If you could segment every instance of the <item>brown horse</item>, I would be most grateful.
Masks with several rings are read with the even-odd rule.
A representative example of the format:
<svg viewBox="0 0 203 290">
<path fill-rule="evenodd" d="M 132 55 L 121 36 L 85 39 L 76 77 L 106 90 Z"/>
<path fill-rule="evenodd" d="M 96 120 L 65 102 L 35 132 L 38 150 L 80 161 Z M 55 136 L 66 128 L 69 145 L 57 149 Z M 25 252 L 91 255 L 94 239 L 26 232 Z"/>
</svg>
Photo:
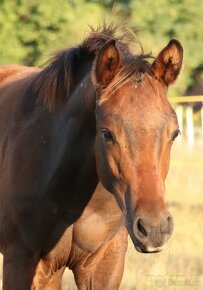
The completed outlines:
<svg viewBox="0 0 203 290">
<path fill-rule="evenodd" d="M 164 203 L 164 181 L 168 171 L 171 146 L 179 131 L 176 115 L 166 98 L 167 88 L 177 77 L 181 68 L 183 52 L 180 43 L 176 40 L 171 40 L 150 65 L 148 54 L 133 55 L 130 51 L 127 42 L 115 36 L 116 29 L 109 27 L 102 30 L 92 31 L 88 38 L 79 46 L 59 52 L 49 65 L 43 69 L 14 66 L 2 67 L 0 72 L 0 249 L 4 256 L 3 267 L 3 290 L 61 289 L 61 277 L 66 266 L 72 269 L 78 289 L 118 289 L 122 276 L 127 245 L 127 230 L 138 252 L 146 253 L 160 251 L 172 233 L 173 221 Z"/>
</svg>

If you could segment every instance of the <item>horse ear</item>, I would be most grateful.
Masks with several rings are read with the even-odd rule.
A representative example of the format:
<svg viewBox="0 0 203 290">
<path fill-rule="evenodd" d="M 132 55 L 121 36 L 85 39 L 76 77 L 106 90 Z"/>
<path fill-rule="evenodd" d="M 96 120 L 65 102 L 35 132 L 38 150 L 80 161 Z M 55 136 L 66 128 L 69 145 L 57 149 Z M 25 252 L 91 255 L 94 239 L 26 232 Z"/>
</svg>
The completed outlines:
<svg viewBox="0 0 203 290">
<path fill-rule="evenodd" d="M 166 86 L 168 86 L 174 82 L 179 74 L 180 71 L 182 66 L 183 54 L 183 49 L 179 41 L 172 39 L 168 44 L 159 54 L 152 65 L 154 72 L 155 77 L 156 77 L 164 82 Z"/>
<path fill-rule="evenodd" d="M 115 40 L 109 40 L 103 47 L 99 53 L 96 59 L 93 75 L 95 81 L 97 86 L 101 88 L 105 88 L 111 81 L 114 77 L 118 70 L 120 66 L 121 61 L 120 60 L 120 54 L 116 45 L 116 44 Z"/>
</svg>

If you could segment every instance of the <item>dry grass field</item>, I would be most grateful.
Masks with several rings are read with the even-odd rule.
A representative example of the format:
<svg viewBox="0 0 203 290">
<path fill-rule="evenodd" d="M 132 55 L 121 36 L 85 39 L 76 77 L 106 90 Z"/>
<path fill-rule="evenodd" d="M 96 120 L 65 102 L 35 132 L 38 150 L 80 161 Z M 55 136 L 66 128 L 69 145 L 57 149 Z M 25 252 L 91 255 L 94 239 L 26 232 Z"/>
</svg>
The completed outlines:
<svg viewBox="0 0 203 290">
<path fill-rule="evenodd" d="M 126 261 L 125 271 L 121 286 L 121 290 L 155 290 L 159 289 L 168 290 L 172 289 L 179 290 L 203 290 L 203 146 L 197 145 L 190 148 L 184 143 L 177 142 L 173 146 L 170 170 L 166 184 L 166 199 L 170 210 L 174 217 L 175 227 L 173 235 L 164 251 L 160 253 L 148 255 L 141 254 L 135 251 L 130 240 Z M 76 290 L 71 273 L 66 271 L 63 282 L 63 289 Z"/>
</svg>

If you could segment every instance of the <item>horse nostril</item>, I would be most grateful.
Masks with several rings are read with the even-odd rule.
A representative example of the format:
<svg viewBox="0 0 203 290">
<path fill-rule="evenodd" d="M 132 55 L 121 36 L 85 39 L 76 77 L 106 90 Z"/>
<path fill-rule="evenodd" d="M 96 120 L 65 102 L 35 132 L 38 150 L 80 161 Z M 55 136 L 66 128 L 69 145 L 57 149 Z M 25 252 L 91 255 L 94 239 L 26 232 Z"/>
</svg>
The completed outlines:
<svg viewBox="0 0 203 290">
<path fill-rule="evenodd" d="M 172 214 L 168 214 L 167 218 L 164 219 L 166 220 L 162 222 L 160 229 L 161 234 L 166 235 L 164 234 L 168 234 L 170 235 L 172 233 L 173 229 L 173 219 L 171 215 Z"/>
<path fill-rule="evenodd" d="M 138 229 L 141 234 L 147 237 L 147 232 L 144 227 L 143 224 L 142 220 L 140 218 L 137 223 L 137 227 Z"/>
</svg>

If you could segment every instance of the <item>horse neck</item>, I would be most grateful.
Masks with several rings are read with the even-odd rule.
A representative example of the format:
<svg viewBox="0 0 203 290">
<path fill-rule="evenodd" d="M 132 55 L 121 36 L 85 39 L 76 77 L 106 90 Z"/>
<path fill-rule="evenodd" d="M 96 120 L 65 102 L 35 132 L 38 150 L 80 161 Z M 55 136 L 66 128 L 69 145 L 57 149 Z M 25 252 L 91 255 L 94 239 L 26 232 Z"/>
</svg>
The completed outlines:
<svg viewBox="0 0 203 290">
<path fill-rule="evenodd" d="M 67 110 L 70 110 L 72 115 L 75 116 L 77 124 L 80 128 L 79 130 L 75 130 L 76 136 L 75 140 L 79 139 L 79 145 L 76 156 L 83 155 L 83 151 L 86 160 L 90 161 L 91 160 L 95 163 L 95 150 L 96 122 L 95 112 L 96 98 L 96 92 L 93 86 L 89 76 L 78 85 L 77 89 L 71 99 L 69 104 L 67 104 Z M 100 183 L 98 185 L 98 178 L 96 170 L 96 166 L 94 165 L 90 171 L 88 184 L 95 180 L 94 187 L 95 185 L 94 192 L 92 192 L 91 199 L 88 205 L 85 209 L 85 215 L 93 211 L 93 212 L 106 217 L 106 220 L 110 219 L 112 221 L 118 226 L 123 223 L 123 216 L 121 211 L 112 193 L 108 192 Z M 90 163 L 86 168 L 81 175 L 81 181 L 82 179 L 82 174 L 87 174 Z M 91 146 L 87 146 L 89 140 Z M 85 182 L 87 182 L 87 175 L 85 178 Z M 84 147 L 80 146 L 84 143 Z M 91 138 L 94 138 L 92 143 Z M 80 162 L 81 167 L 82 162 Z M 85 148 L 85 151 L 82 149 Z"/>
<path fill-rule="evenodd" d="M 76 208 L 83 209 L 91 197 L 98 183 L 98 178 L 96 169 L 95 152 L 96 121 L 95 118 L 95 108 L 94 91 L 90 79 L 89 75 L 85 80 L 81 81 L 67 102 L 66 106 L 57 118 L 57 124 L 55 128 L 55 133 L 54 140 L 61 140 L 61 144 L 53 143 L 58 147 L 52 148 L 52 152 L 57 150 L 58 154 L 55 158 L 56 166 L 53 166 L 58 169 L 53 173 L 52 184 L 57 183 L 53 194 L 57 193 L 57 197 L 62 203 L 66 198 L 71 200 L 72 208 Z"/>
</svg>

